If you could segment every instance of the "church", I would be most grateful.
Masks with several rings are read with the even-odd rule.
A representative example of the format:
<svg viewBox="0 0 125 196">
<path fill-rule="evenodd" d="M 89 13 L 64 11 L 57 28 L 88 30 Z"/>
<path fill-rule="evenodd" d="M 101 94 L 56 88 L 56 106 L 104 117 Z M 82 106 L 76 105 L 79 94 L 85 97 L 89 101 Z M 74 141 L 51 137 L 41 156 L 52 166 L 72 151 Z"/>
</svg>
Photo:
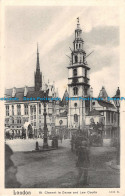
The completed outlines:
<svg viewBox="0 0 125 196">
<path fill-rule="evenodd" d="M 46 107 L 47 111 L 47 118 L 48 136 L 54 133 L 59 134 L 61 133 L 64 137 L 64 132 L 70 137 L 72 133 L 76 130 L 82 130 L 85 128 L 89 127 L 90 121 L 92 118 L 96 122 L 102 122 L 104 126 L 105 134 L 108 137 L 115 136 L 117 131 L 119 116 L 117 108 L 115 103 L 107 101 L 108 96 L 104 86 L 100 91 L 98 97 L 102 97 L 104 101 L 99 101 L 87 100 L 83 101 L 83 100 L 79 98 L 93 98 L 93 90 L 90 86 L 90 78 L 89 76 L 90 68 L 86 60 L 86 53 L 84 49 L 84 41 L 82 37 L 82 30 L 80 27 L 79 19 L 78 17 L 77 26 L 74 35 L 73 48 L 71 52 L 70 64 L 67 66 L 68 74 L 68 91 L 67 88 L 61 101 L 49 100 Z M 44 109 L 43 103 L 39 100 L 30 100 L 31 96 L 37 99 L 37 97 L 44 97 L 44 92 L 48 90 L 48 98 L 55 98 L 59 97 L 58 91 L 55 87 L 55 83 L 49 84 L 51 82 L 45 83 L 44 78 L 40 69 L 39 55 L 38 44 L 37 46 L 36 70 L 34 74 L 34 86 L 30 87 L 26 86 L 22 88 L 18 88 L 14 87 L 11 89 L 5 89 L 5 98 L 14 97 L 20 99 L 17 101 L 11 100 L 5 102 L 6 115 L 5 118 L 5 131 L 9 129 L 14 135 L 20 136 L 23 128 L 27 122 L 32 128 L 34 137 L 36 137 L 43 135 L 44 119 L 43 113 Z M 120 90 L 118 89 L 115 96 L 120 97 Z M 72 98 L 66 101 L 66 97 Z"/>
</svg>

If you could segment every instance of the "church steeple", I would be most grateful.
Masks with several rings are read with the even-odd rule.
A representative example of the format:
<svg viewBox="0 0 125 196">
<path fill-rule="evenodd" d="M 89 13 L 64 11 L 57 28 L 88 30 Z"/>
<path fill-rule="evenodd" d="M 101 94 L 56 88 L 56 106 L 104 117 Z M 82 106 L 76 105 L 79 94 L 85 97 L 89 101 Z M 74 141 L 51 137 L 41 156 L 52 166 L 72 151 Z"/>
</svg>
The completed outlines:
<svg viewBox="0 0 125 196">
<path fill-rule="evenodd" d="M 40 69 L 39 58 L 39 53 L 38 46 L 38 42 L 37 44 L 37 61 L 36 66 L 36 70 L 39 69 Z"/>
<path fill-rule="evenodd" d="M 37 57 L 36 66 L 35 79 L 35 91 L 39 91 L 42 86 L 42 73 L 40 71 L 40 65 L 39 60 L 39 56 L 38 43 L 37 44 Z"/>
</svg>

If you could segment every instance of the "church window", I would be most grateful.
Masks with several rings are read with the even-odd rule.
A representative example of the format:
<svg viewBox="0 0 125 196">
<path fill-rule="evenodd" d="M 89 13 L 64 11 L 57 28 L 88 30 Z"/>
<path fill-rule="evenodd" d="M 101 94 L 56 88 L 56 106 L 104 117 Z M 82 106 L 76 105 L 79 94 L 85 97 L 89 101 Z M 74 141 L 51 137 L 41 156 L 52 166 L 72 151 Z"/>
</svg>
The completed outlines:
<svg viewBox="0 0 125 196">
<path fill-rule="evenodd" d="M 77 69 L 74 69 L 73 72 L 73 76 L 77 76 Z"/>
<path fill-rule="evenodd" d="M 74 103 L 74 107 L 77 107 L 77 103 Z"/>
<path fill-rule="evenodd" d="M 79 62 L 78 61 L 78 58 L 76 54 L 75 59 L 75 63 Z"/>
<path fill-rule="evenodd" d="M 84 62 L 84 55 L 83 57 L 83 64 Z"/>
<path fill-rule="evenodd" d="M 76 114 L 74 114 L 74 121 L 77 122 L 78 122 L 78 115 Z"/>
<path fill-rule="evenodd" d="M 74 95 L 78 95 L 78 88 L 76 87 L 73 88 Z"/>
<path fill-rule="evenodd" d="M 85 69 L 85 77 L 87 77 L 87 69 Z"/>
</svg>

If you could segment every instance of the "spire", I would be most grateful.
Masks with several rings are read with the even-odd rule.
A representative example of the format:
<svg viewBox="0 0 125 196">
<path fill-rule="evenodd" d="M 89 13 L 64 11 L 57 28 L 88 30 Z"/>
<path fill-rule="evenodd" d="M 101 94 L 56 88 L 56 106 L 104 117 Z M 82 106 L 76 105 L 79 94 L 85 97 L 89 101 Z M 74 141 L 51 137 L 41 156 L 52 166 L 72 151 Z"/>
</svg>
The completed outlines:
<svg viewBox="0 0 125 196">
<path fill-rule="evenodd" d="M 39 56 L 38 43 L 37 44 L 37 57 L 36 66 L 35 79 L 35 91 L 39 91 L 41 89 L 42 85 L 42 73 L 40 71 L 40 65 L 39 60 Z"/>
<path fill-rule="evenodd" d="M 77 19 L 77 29 L 80 29 L 79 16 Z"/>
<path fill-rule="evenodd" d="M 37 42 L 37 58 L 36 69 L 40 69 L 39 58 L 39 57 L 38 44 Z"/>
</svg>

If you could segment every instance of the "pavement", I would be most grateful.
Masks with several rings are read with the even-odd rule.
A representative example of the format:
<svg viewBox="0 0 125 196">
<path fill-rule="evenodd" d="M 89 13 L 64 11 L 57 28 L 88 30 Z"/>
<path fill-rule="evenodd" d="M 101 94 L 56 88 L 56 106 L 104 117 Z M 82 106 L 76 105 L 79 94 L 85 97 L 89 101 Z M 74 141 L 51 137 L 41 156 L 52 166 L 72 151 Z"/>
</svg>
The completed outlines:
<svg viewBox="0 0 125 196">
<path fill-rule="evenodd" d="M 76 162 L 77 158 L 75 154 L 71 152 L 70 145 L 70 140 L 63 140 L 62 144 L 59 140 L 59 148 L 58 150 L 43 152 L 35 152 L 37 153 L 32 152 L 35 148 L 36 139 L 22 140 L 19 139 L 15 140 L 7 140 L 6 143 L 10 146 L 14 153 L 11 158 L 17 168 L 17 172 L 16 176 L 18 181 L 21 184 L 21 188 L 73 188 L 82 187 L 84 185 L 79 185 L 77 181 L 78 175 L 78 171 L 76 166 Z M 90 156 L 89 179 L 89 185 L 83 187 L 94 188 L 116 188 L 120 186 L 120 171 L 111 167 L 112 160 L 115 160 L 116 155 L 116 151 L 114 147 L 105 146 L 103 147 L 90 147 Z M 39 145 L 42 145 L 42 139 L 38 139 Z M 51 144 L 51 141 L 48 142 Z"/>
</svg>

